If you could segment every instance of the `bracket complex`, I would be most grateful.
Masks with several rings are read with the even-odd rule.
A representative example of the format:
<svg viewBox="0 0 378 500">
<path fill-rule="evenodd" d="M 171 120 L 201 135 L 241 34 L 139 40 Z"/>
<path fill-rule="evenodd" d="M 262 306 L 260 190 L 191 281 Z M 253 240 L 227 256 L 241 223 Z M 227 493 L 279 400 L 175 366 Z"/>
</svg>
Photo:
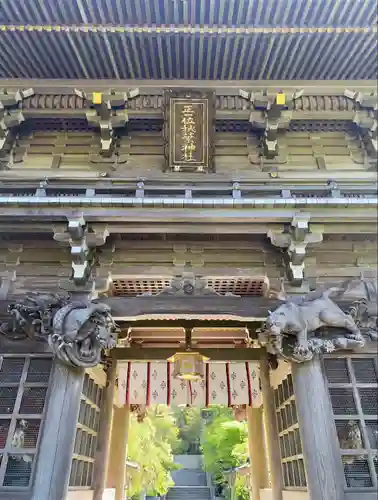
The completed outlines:
<svg viewBox="0 0 378 500">
<path fill-rule="evenodd" d="M 294 217 L 289 227 L 285 227 L 282 232 L 269 231 L 267 235 L 273 245 L 280 248 L 286 249 L 285 255 L 287 274 L 290 281 L 293 286 L 301 286 L 303 282 L 305 265 L 306 249 L 308 244 L 318 243 L 322 241 L 323 237 L 322 231 L 313 232 L 309 227 L 310 214 L 301 214 Z"/>
<path fill-rule="evenodd" d="M 305 91 L 299 90 L 294 93 L 290 97 L 281 92 L 273 96 L 268 96 L 266 91 L 254 94 L 243 90 L 239 90 L 239 95 L 252 103 L 252 110 L 249 119 L 253 127 L 264 131 L 263 138 L 263 155 L 268 159 L 273 159 L 279 155 L 279 151 L 277 137 L 279 129 L 285 130 L 289 128 L 290 122 L 292 117 L 293 101 L 301 97 Z"/>
<path fill-rule="evenodd" d="M 5 89 L 0 89 L 0 149 L 2 148 L 7 138 L 10 129 L 20 124 L 24 121 L 24 117 L 22 113 L 22 101 L 25 99 L 34 95 L 34 90 L 30 88 L 22 91 L 18 90 L 13 91 L 9 91 Z"/>
<path fill-rule="evenodd" d="M 71 247 L 72 265 L 72 279 L 75 285 L 82 286 L 86 284 L 90 277 L 92 269 L 95 264 L 95 251 L 96 247 L 104 245 L 109 234 L 106 225 L 102 225 L 90 228 L 82 216 L 77 218 L 68 220 L 68 224 L 63 226 L 56 226 L 54 229 L 54 239 L 63 244 Z"/>
<path fill-rule="evenodd" d="M 344 92 L 344 96 L 356 102 L 356 114 L 353 121 L 359 128 L 364 136 L 368 138 L 371 147 L 373 151 L 374 156 L 376 156 L 378 152 L 378 98 L 377 94 L 371 95 L 367 95 L 347 89 Z"/>
<path fill-rule="evenodd" d="M 134 89 L 127 92 L 116 92 L 110 89 L 107 93 L 95 92 L 88 94 L 81 90 L 75 89 L 75 94 L 81 98 L 87 101 L 86 103 L 89 109 L 86 113 L 86 117 L 89 125 L 100 129 L 101 139 L 101 154 L 104 156 L 111 156 L 115 141 L 114 130 L 125 126 L 128 121 L 127 103 L 129 99 L 136 98 L 139 94 L 139 89 Z"/>
</svg>

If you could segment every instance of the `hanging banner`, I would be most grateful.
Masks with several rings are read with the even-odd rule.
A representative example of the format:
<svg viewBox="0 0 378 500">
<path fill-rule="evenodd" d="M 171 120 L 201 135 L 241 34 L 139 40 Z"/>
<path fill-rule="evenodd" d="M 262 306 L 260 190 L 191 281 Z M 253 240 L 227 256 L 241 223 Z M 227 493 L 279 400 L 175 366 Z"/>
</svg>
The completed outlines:
<svg viewBox="0 0 378 500">
<path fill-rule="evenodd" d="M 167 166 L 169 170 L 178 171 L 187 171 L 206 172 L 212 169 L 213 101 L 213 93 L 185 92 L 178 92 L 168 91 L 166 94 L 165 110 L 165 121 L 167 145 L 166 152 Z"/>
<path fill-rule="evenodd" d="M 153 405 L 162 404 L 172 406 L 186 405 L 204 407 L 211 405 L 223 405 L 230 406 L 243 404 L 254 407 L 261 407 L 261 396 L 259 378 L 259 362 L 212 362 L 206 363 L 205 377 L 198 381 L 186 381 L 173 377 L 173 364 L 165 361 L 154 361 L 152 362 L 127 362 L 120 365 L 118 381 L 118 398 L 119 404 L 126 404 Z"/>
</svg>

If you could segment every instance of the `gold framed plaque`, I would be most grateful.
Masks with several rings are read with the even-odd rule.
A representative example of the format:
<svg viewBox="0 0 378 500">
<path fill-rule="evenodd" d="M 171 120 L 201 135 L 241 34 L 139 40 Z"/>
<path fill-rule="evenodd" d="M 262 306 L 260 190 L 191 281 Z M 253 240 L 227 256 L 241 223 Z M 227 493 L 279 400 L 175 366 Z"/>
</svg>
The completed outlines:
<svg viewBox="0 0 378 500">
<path fill-rule="evenodd" d="M 168 91 L 166 94 L 166 111 L 165 118 L 167 147 L 166 151 L 167 169 L 173 171 L 188 171 L 203 172 L 212 171 L 212 146 L 213 124 L 213 93 L 183 93 Z"/>
</svg>

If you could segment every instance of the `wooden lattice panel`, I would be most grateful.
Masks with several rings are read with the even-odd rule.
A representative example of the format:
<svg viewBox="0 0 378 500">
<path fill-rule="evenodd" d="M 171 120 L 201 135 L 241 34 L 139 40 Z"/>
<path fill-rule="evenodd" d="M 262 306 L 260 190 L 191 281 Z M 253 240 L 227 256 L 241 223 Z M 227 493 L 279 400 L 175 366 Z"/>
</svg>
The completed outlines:
<svg viewBox="0 0 378 500">
<path fill-rule="evenodd" d="M 207 279 L 207 286 L 211 288 L 218 293 L 223 295 L 227 293 L 231 293 L 236 295 L 251 296 L 265 296 L 268 288 L 268 282 L 267 278 L 225 277 L 212 277 Z M 156 295 L 171 285 L 172 278 L 148 279 L 136 279 L 118 278 L 113 280 L 113 292 L 114 296 L 134 296 L 146 294 Z"/>
<path fill-rule="evenodd" d="M 120 278 L 113 280 L 113 294 L 116 296 L 135 296 L 145 294 L 157 295 L 159 293 L 164 289 L 170 286 L 171 282 L 171 278 L 153 279 L 146 279 L 140 280 L 134 279 Z"/>
<path fill-rule="evenodd" d="M 268 283 L 267 278 L 241 277 L 210 277 L 207 282 L 209 287 L 213 289 L 220 294 L 232 293 L 232 294 L 244 296 L 265 296 L 268 288 Z"/>
<path fill-rule="evenodd" d="M 378 404 L 378 363 L 375 355 L 354 355 L 335 358 L 331 357 L 324 358 L 324 370 L 328 382 L 328 386 L 339 444 L 345 479 L 346 489 L 357 489 L 375 492 L 378 481 L 378 428 L 377 424 Z"/>
</svg>

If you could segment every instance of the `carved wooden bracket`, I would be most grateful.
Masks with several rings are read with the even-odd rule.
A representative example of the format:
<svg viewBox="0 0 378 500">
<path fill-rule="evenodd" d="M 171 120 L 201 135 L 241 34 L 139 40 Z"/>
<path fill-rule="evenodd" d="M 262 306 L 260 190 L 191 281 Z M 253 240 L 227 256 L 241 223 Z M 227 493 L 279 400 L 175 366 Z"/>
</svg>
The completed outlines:
<svg viewBox="0 0 378 500">
<path fill-rule="evenodd" d="M 127 103 L 129 99 L 133 99 L 139 95 L 139 89 L 134 89 L 127 92 L 116 92 L 110 89 L 107 93 L 95 92 L 89 95 L 79 89 L 74 89 L 75 94 L 85 100 L 89 109 L 85 114 L 89 125 L 94 127 L 100 130 L 101 154 L 106 157 L 112 156 L 115 141 L 114 130 L 124 127 L 128 121 Z"/>
<path fill-rule="evenodd" d="M 356 103 L 356 113 L 353 121 L 359 128 L 364 136 L 369 138 L 369 142 L 375 156 L 378 152 L 378 94 L 368 95 L 358 92 L 352 90 L 346 89 L 344 93 L 345 97 L 352 100 Z"/>
<path fill-rule="evenodd" d="M 289 97 L 281 92 L 274 96 L 270 96 L 265 92 L 257 94 L 250 93 L 243 90 L 239 90 L 239 95 L 252 103 L 253 109 L 250 115 L 250 121 L 253 127 L 264 131 L 263 138 L 263 156 L 268 159 L 276 158 L 279 154 L 277 135 L 279 129 L 284 130 L 289 128 L 292 116 L 293 104 L 294 100 L 302 97 L 304 90 L 297 91 Z"/>
<path fill-rule="evenodd" d="M 34 95 L 34 90 L 30 88 L 25 90 L 15 90 L 9 91 L 5 89 L 0 90 L 0 150 L 3 146 L 11 128 L 23 122 L 24 118 L 22 111 L 22 104 L 23 100 Z"/>
<path fill-rule="evenodd" d="M 289 228 L 284 228 L 283 232 L 269 231 L 267 235 L 273 245 L 280 248 L 286 249 L 285 257 L 286 255 L 287 275 L 292 285 L 297 286 L 301 286 L 303 282 L 305 265 L 306 249 L 308 244 L 319 243 L 323 240 L 322 228 L 317 228 L 317 232 L 312 232 L 309 226 L 310 214 L 299 214 L 293 218 Z"/>
<path fill-rule="evenodd" d="M 71 247 L 72 265 L 72 279 L 75 285 L 84 285 L 88 282 L 95 260 L 95 249 L 99 246 L 104 245 L 109 234 L 106 224 L 93 225 L 89 228 L 83 216 L 77 218 L 68 220 L 68 224 L 64 225 L 54 226 L 54 239 L 63 244 Z"/>
</svg>

